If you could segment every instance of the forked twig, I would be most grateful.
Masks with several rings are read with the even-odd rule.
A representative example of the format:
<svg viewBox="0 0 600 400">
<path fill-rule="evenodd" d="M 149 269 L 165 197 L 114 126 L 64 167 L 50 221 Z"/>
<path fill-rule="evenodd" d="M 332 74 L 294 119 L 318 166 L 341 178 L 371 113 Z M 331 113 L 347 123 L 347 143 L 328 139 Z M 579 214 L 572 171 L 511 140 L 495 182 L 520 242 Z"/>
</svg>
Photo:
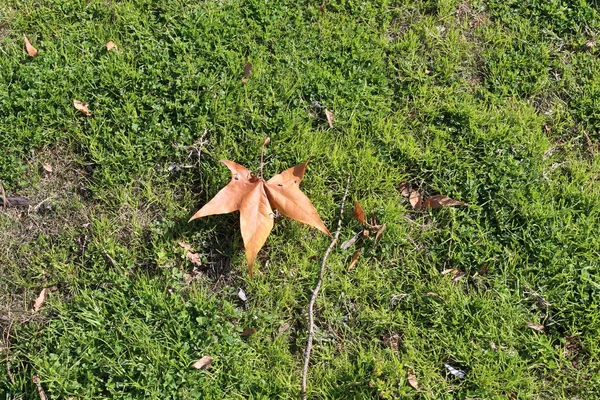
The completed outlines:
<svg viewBox="0 0 600 400">
<path fill-rule="evenodd" d="M 314 307 L 318 293 L 322 285 L 323 277 L 326 265 L 327 258 L 335 246 L 339 238 L 342 225 L 343 212 L 347 196 L 350 183 L 350 174 L 347 174 L 347 181 L 340 207 L 340 216 L 338 220 L 338 224 L 337 229 L 331 242 L 324 254 L 321 265 L 318 280 L 312 294 L 308 309 L 308 321 L 309 323 L 307 344 L 304 353 L 304 363 L 302 375 L 302 386 L 301 391 L 302 399 L 306 400 L 307 379 L 308 369 L 314 334 Z"/>
</svg>

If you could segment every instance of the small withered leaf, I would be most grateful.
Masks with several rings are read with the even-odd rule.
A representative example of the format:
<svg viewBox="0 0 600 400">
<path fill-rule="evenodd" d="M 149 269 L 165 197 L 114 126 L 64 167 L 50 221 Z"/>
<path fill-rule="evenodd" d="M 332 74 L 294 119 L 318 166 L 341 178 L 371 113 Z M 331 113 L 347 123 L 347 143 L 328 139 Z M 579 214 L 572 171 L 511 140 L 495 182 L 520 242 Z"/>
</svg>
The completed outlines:
<svg viewBox="0 0 600 400">
<path fill-rule="evenodd" d="M 193 363 L 192 367 L 196 369 L 206 369 L 210 368 L 211 364 L 214 359 L 214 358 L 209 356 L 205 356 Z"/>
<path fill-rule="evenodd" d="M 349 271 L 355 268 L 356 265 L 361 254 L 361 250 L 358 250 L 353 254 L 350 265 L 348 267 L 348 271 Z"/>
<path fill-rule="evenodd" d="M 247 62 L 244 67 L 244 73 L 242 78 L 242 82 L 247 83 L 252 73 L 253 67 L 253 66 L 251 62 Z"/>
<path fill-rule="evenodd" d="M 26 49 L 27 52 L 30 57 L 34 57 L 38 54 L 38 50 L 34 47 L 33 47 L 25 34 L 23 35 Z"/>
<path fill-rule="evenodd" d="M 367 222 L 365 218 L 365 214 L 364 211 L 358 202 L 359 201 L 355 201 L 354 205 L 353 214 L 352 212 L 353 217 L 366 226 Z"/>
<path fill-rule="evenodd" d="M 333 128 L 333 123 L 335 118 L 333 112 L 327 109 L 324 110 L 325 114 L 328 124 L 330 128 Z"/>
<path fill-rule="evenodd" d="M 74 99 L 73 102 L 74 107 L 79 111 L 87 116 L 89 116 L 92 114 L 91 113 L 88 108 L 88 103 L 79 101 L 79 100 Z"/>
</svg>

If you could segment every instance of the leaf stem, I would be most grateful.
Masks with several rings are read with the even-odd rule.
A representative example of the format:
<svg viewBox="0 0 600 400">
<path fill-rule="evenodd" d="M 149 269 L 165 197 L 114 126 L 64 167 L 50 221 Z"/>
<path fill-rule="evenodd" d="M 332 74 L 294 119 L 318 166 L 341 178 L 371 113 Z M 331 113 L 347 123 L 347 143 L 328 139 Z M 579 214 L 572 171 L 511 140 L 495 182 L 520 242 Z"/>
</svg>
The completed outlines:
<svg viewBox="0 0 600 400">
<path fill-rule="evenodd" d="M 260 172 L 259 175 L 260 179 L 263 179 L 264 155 L 264 149 L 266 145 L 271 141 L 270 137 L 267 137 L 264 141 L 261 148 L 260 168 Z"/>
</svg>

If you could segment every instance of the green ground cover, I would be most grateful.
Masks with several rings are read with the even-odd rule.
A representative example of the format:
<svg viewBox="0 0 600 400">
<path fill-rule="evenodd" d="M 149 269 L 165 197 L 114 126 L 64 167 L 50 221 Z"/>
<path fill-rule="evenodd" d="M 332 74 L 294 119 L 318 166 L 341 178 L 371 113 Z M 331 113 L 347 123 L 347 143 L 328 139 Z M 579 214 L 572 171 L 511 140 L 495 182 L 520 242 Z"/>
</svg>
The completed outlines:
<svg viewBox="0 0 600 400">
<path fill-rule="evenodd" d="M 388 1 L 330 0 L 321 13 L 318 1 L 44 0 L 0 0 L 0 179 L 8 194 L 32 198 L 36 207 L 0 209 L 0 320 L 2 329 L 0 391 L 7 400 L 37 398 L 36 375 L 49 398 L 99 399 L 298 398 L 307 324 L 306 309 L 329 238 L 288 219 L 279 218 L 256 264 L 254 280 L 248 276 L 236 214 L 215 216 L 187 224 L 189 217 L 230 179 L 219 159 L 231 159 L 257 171 L 261 142 L 270 135 L 264 175 L 270 176 L 311 157 L 303 188 L 330 229 L 334 228 L 347 172 L 353 176 L 349 195 L 388 227 L 380 242 L 367 241 L 356 269 L 346 270 L 355 248 L 334 251 L 317 306 L 317 330 L 310 372 L 310 398 L 448 398 L 592 399 L 600 397 L 600 248 L 599 132 L 600 64 L 596 34 L 600 33 L 600 12 L 591 0 Z M 471 206 L 414 212 L 397 189 L 402 181 L 411 181 L 430 194 L 443 193 Z M 178 241 L 189 243 L 202 257 L 203 265 L 194 271 Z M 342 242 L 361 228 L 348 209 L 343 219 Z M 53 288 L 40 313 L 30 311 L 41 288 Z M 209 371 L 194 370 L 190 364 L 206 354 L 215 358 Z M 336 113 L 332 129 L 311 102 L 317 102 Z M 73 98 L 90 103 L 91 118 L 73 109 Z M 40 50 L 34 59 L 24 52 L 23 33 Z M 457 282 L 441 272 L 452 267 L 467 274 Z M 255 67 L 247 84 L 240 81 L 247 61 Z M 465 378 L 454 377 L 443 364 L 465 371 Z M 407 383 L 411 372 L 418 378 L 419 392 Z M 245 304 L 237 296 L 241 287 L 249 298 Z M 110 39 L 119 46 L 114 52 L 104 46 Z M 543 332 L 526 327 L 528 323 L 544 325 Z M 246 338 L 245 327 L 257 332 Z M 50 162 L 53 173 L 41 167 Z"/>
</svg>

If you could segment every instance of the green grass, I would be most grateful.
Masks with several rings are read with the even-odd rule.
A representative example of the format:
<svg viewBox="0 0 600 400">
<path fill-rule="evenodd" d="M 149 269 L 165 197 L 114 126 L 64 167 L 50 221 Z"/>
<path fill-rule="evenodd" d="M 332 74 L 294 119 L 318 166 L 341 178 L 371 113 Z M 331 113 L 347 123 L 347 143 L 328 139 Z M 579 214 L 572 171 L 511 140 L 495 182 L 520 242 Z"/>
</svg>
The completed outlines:
<svg viewBox="0 0 600 400">
<path fill-rule="evenodd" d="M 591 0 L 387 1 L 329 0 L 322 14 L 318 2 L 101 0 L 0 0 L 0 180 L 9 195 L 25 195 L 41 206 L 27 210 L 0 209 L 0 325 L 4 331 L 0 383 L 1 399 L 26 399 L 38 396 L 32 376 L 37 374 L 49 398 L 124 399 L 297 398 L 307 333 L 306 310 L 328 238 L 295 222 L 280 218 L 260 255 L 254 279 L 248 277 L 237 215 L 214 216 L 187 224 L 189 217 L 230 179 L 219 159 L 230 159 L 257 170 L 262 140 L 270 135 L 264 174 L 268 176 L 311 158 L 303 188 L 330 229 L 334 229 L 347 173 L 351 174 L 350 198 L 388 227 L 381 241 L 366 240 L 356 269 L 346 271 L 355 248 L 334 250 L 316 308 L 317 329 L 310 370 L 310 398 L 431 398 L 535 398 L 600 398 L 600 245 L 599 132 L 600 62 L 596 34 L 600 33 L 600 13 Z M 441 193 L 471 204 L 467 207 L 414 212 L 396 188 L 402 181 L 411 181 L 430 194 Z M 189 242 L 202 256 L 204 265 L 195 272 L 177 241 Z M 361 229 L 347 208 L 340 240 L 345 241 Z M 30 312 L 34 300 L 43 287 L 54 287 L 40 313 Z M 328 128 L 313 100 L 335 112 L 334 128 Z M 215 358 L 209 371 L 196 371 L 190 365 L 205 354 Z M 73 98 L 90 103 L 91 118 L 72 107 Z M 34 59 L 24 53 L 23 33 L 40 52 Z M 467 273 L 459 282 L 440 272 L 451 267 Z M 247 84 L 240 81 L 247 60 L 255 67 Z M 467 372 L 464 380 L 447 373 L 444 363 Z M 420 392 L 407 384 L 410 371 L 417 376 Z M 543 333 L 527 328 L 527 323 L 544 324 Z M 236 295 L 241 287 L 249 298 L 244 305 Z M 115 41 L 118 51 L 106 51 L 105 42 Z M 244 327 L 257 330 L 250 338 L 242 335 Z M 52 174 L 41 168 L 46 161 L 54 165 Z"/>
</svg>

